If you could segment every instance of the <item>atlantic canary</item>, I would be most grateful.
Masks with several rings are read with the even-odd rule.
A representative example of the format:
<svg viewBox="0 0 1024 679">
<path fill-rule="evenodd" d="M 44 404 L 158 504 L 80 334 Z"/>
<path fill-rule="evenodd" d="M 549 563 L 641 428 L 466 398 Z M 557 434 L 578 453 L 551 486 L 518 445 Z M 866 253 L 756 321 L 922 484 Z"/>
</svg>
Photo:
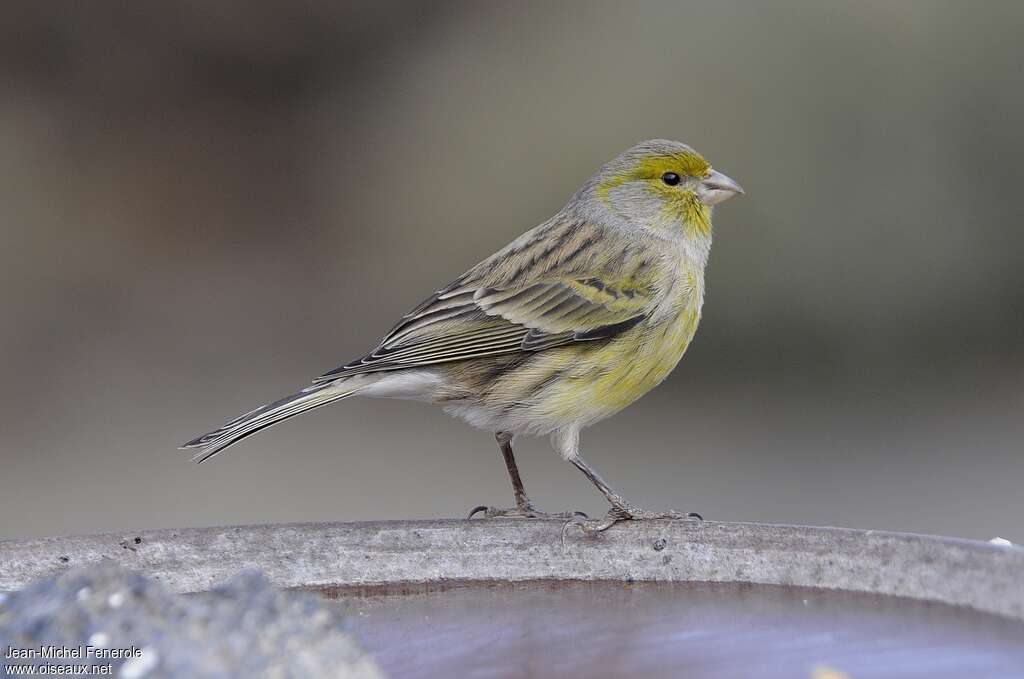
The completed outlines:
<svg viewBox="0 0 1024 679">
<path fill-rule="evenodd" d="M 675 512 L 655 513 L 638 508 L 617 494 L 580 455 L 579 431 L 622 410 L 664 380 L 680 360 L 697 331 L 704 297 L 704 273 L 712 244 L 712 206 L 744 192 L 736 182 L 715 169 L 691 147 L 677 141 L 649 140 L 634 146 L 600 168 L 555 215 L 461 275 L 402 317 L 371 353 L 324 374 L 303 390 L 246 413 L 182 446 L 197 451 L 193 459 L 201 463 L 244 438 L 294 415 L 357 395 L 429 401 L 474 426 L 494 432 L 513 485 L 515 508 L 478 507 L 488 516 L 546 517 L 528 499 L 511 448 L 515 434 L 550 435 L 554 449 L 585 474 L 612 505 L 603 521 L 580 521 L 586 530 L 602 530 L 619 520 L 694 516 Z"/>
</svg>

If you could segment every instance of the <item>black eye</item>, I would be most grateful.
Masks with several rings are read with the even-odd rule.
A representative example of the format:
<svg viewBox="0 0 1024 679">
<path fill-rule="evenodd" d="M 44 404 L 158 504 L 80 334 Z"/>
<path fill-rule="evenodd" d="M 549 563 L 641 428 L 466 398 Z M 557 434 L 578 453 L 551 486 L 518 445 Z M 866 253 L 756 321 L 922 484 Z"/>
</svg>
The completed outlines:
<svg viewBox="0 0 1024 679">
<path fill-rule="evenodd" d="M 662 175 L 661 179 L 665 184 L 670 186 L 674 186 L 680 183 L 680 177 L 678 174 L 671 172 L 667 172 Z"/>
</svg>

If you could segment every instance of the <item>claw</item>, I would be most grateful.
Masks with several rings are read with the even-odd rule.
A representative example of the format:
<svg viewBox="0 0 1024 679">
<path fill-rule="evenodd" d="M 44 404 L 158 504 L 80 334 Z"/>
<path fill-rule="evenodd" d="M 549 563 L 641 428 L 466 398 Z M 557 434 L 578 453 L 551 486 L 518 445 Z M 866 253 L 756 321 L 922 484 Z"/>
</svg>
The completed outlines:
<svg viewBox="0 0 1024 679">
<path fill-rule="evenodd" d="M 571 526 L 577 526 L 585 535 L 592 535 L 608 529 L 618 521 L 623 519 L 611 517 L 611 512 L 602 519 L 591 519 L 586 515 L 579 511 L 563 525 L 561 532 L 561 541 L 563 546 L 565 545 L 568 532 Z"/>
<path fill-rule="evenodd" d="M 577 526 L 585 534 L 592 535 L 606 530 L 616 523 L 627 518 L 618 516 L 610 512 L 606 516 L 600 519 L 589 519 L 589 517 L 581 520 L 578 516 L 563 524 L 562 535 L 563 544 L 567 533 L 570 526 Z"/>
<path fill-rule="evenodd" d="M 603 519 L 592 519 L 580 520 L 575 516 L 564 524 L 562 530 L 562 544 L 564 545 L 570 526 L 577 526 L 585 535 L 593 535 L 605 531 L 620 521 L 635 520 L 660 519 L 690 520 L 703 521 L 703 517 L 695 512 L 683 513 L 675 511 L 661 512 L 652 512 L 628 505 L 613 505 Z"/>
<path fill-rule="evenodd" d="M 477 513 L 482 513 L 485 518 L 497 518 L 501 517 L 512 518 L 528 518 L 547 519 L 568 518 L 572 520 L 581 515 L 584 519 L 590 518 L 582 511 L 554 513 L 548 513 L 535 509 L 531 504 L 505 509 L 481 505 L 473 508 L 466 518 L 471 520 Z"/>
<path fill-rule="evenodd" d="M 566 538 L 568 530 L 572 526 L 580 526 L 581 530 L 583 521 L 579 516 L 574 515 L 574 516 L 563 524 L 561 531 L 561 543 L 564 549 L 566 545 Z"/>
<path fill-rule="evenodd" d="M 487 513 L 488 506 L 484 505 L 480 505 L 473 508 L 469 513 L 466 520 L 472 519 L 477 513 L 482 512 Z"/>
</svg>

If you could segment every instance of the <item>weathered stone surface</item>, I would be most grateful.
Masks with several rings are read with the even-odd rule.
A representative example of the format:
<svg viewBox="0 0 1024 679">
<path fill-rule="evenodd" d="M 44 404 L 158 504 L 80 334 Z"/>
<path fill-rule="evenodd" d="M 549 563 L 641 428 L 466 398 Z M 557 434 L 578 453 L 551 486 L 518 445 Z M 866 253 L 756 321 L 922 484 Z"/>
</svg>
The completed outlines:
<svg viewBox="0 0 1024 679">
<path fill-rule="evenodd" d="M 163 585 L 139 573 L 129 571 L 108 560 L 96 564 L 78 567 L 15 593 L 0 595 L 0 646 L 6 654 L 9 646 L 26 650 L 52 644 L 82 650 L 82 658 L 10 660 L 6 663 L 64 665 L 112 663 L 113 676 L 138 679 L 142 677 L 204 678 L 223 677 L 332 677 L 340 679 L 374 679 L 383 676 L 373 661 L 344 632 L 345 620 L 315 595 L 275 590 L 263 575 L 249 570 L 207 592 L 186 596 L 170 593 Z M 140 648 L 142 657 L 102 659 L 87 657 L 89 647 L 113 649 Z"/>
<path fill-rule="evenodd" d="M 485 519 L 265 525 L 145 531 L 121 534 L 0 541 L 0 590 L 17 590 L 36 580 L 81 565 L 109 559 L 147 574 L 175 592 L 201 592 L 247 568 L 258 568 L 278 588 L 316 588 L 462 581 L 617 580 L 677 582 L 736 582 L 811 587 L 873 593 L 953 604 L 1016 619 L 1024 619 L 1024 547 L 929 536 L 835 528 L 704 521 L 630 521 L 588 537 L 572 529 L 563 534 L 563 520 Z"/>
</svg>

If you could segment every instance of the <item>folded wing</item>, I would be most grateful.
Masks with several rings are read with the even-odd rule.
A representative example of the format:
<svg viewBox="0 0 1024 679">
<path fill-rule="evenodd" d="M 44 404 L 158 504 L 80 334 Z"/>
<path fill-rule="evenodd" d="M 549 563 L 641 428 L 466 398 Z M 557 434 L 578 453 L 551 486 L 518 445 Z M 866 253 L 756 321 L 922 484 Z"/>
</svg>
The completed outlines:
<svg viewBox="0 0 1024 679">
<path fill-rule="evenodd" d="M 535 268 L 526 275 L 513 277 L 521 283 L 513 286 L 486 274 L 489 262 L 483 263 L 433 295 L 404 317 L 372 352 L 361 358 L 322 375 L 315 381 L 324 382 L 359 373 L 404 369 L 503 354 L 540 351 L 577 342 L 586 342 L 610 338 L 633 327 L 650 313 L 653 292 L 644 284 L 643 268 L 650 264 L 641 258 L 621 258 L 601 266 L 581 258 L 582 267 L 554 257 L 548 267 L 538 268 L 536 255 L 505 252 L 503 261 L 518 256 Z"/>
</svg>

